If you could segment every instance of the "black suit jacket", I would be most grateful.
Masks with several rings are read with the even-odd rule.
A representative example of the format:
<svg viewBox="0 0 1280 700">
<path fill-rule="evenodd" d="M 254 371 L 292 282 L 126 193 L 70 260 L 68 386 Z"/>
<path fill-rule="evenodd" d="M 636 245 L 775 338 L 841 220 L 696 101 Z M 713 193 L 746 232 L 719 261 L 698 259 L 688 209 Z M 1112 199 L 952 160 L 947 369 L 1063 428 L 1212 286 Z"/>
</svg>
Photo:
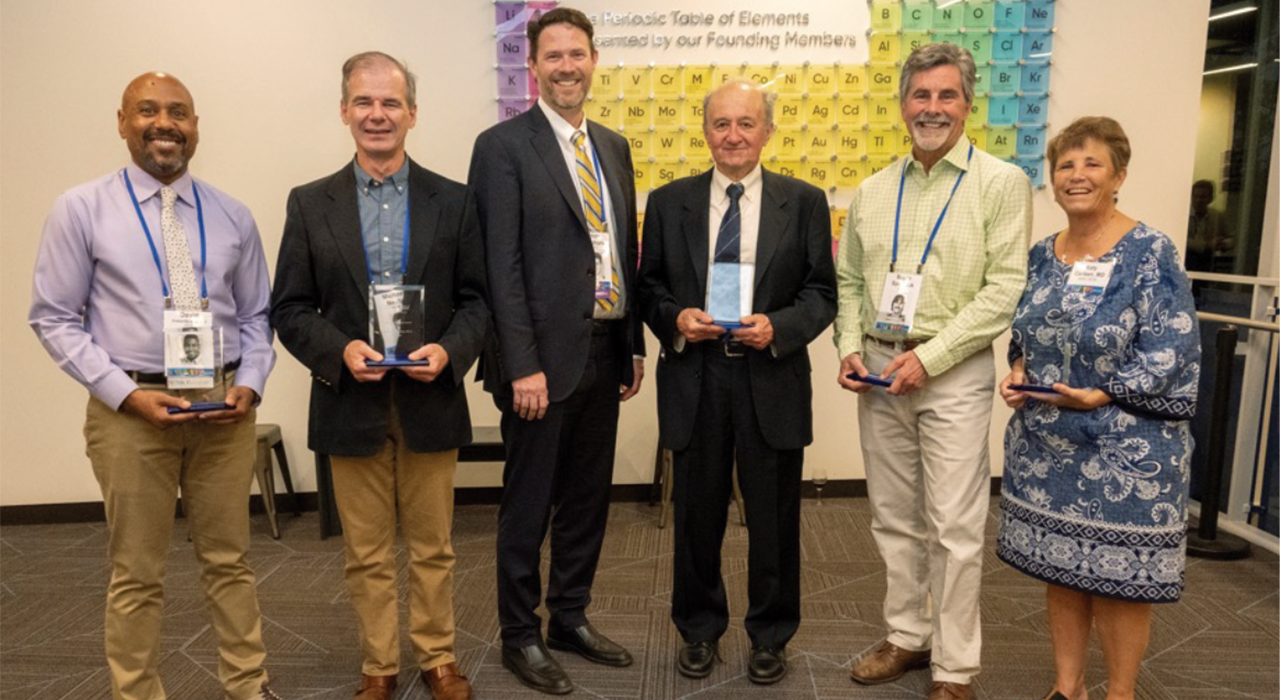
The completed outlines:
<svg viewBox="0 0 1280 700">
<path fill-rule="evenodd" d="M 811 369 L 807 347 L 835 318 L 837 301 L 828 206 L 824 192 L 805 182 L 764 171 L 752 311 L 768 315 L 776 336 L 771 350 L 747 352 L 754 406 L 765 441 L 774 449 L 797 449 L 812 443 Z M 685 343 L 681 352 L 675 350 L 678 313 L 687 308 L 705 308 L 708 263 L 710 190 L 712 176 L 710 172 L 678 180 L 651 193 L 645 215 L 640 288 L 641 315 L 664 346 L 657 370 L 660 441 L 663 447 L 679 451 L 687 447 L 694 432 L 701 387 L 704 352 L 720 352 L 717 342 Z"/>
<path fill-rule="evenodd" d="M 425 285 L 425 329 L 427 342 L 439 343 L 449 355 L 449 366 L 429 385 L 392 370 L 379 382 L 357 383 L 343 361 L 343 351 L 351 340 L 368 340 L 368 277 L 353 168 L 350 162 L 333 175 L 294 189 L 290 194 L 272 296 L 271 322 L 284 346 L 313 373 L 308 444 L 313 451 L 344 456 L 372 456 L 385 442 L 393 395 L 408 448 L 418 453 L 456 448 L 471 442 L 470 416 L 462 380 L 482 348 L 489 328 L 482 245 L 472 198 L 465 187 L 410 162 L 409 180 L 410 246 L 405 283 Z"/>
<path fill-rule="evenodd" d="M 550 123 L 536 104 L 523 114 L 488 129 L 476 138 L 468 183 L 475 193 L 484 238 L 497 339 L 480 362 L 486 389 L 498 396 L 509 394 L 511 381 L 545 371 L 550 401 L 564 400 L 579 385 L 588 357 L 594 304 L 594 255 L 581 202 Z M 586 122 L 612 202 L 613 219 L 609 222 L 625 279 L 627 321 L 619 330 L 625 383 L 633 382 L 632 355 L 643 355 L 642 325 L 637 313 L 636 272 L 638 257 L 634 172 L 627 141 L 598 123 Z"/>
</svg>

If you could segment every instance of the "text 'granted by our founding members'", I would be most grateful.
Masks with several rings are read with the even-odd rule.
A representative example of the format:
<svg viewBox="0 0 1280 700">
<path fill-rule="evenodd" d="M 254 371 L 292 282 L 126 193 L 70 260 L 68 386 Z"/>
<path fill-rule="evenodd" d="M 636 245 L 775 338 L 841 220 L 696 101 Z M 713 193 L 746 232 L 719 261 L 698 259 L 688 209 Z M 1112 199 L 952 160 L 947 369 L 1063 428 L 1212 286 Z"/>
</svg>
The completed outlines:
<svg viewBox="0 0 1280 700">
<path fill-rule="evenodd" d="M 681 48 L 739 49 L 760 49 L 776 51 L 783 48 L 848 48 L 857 45 L 858 37 L 853 34 L 809 31 L 810 16 L 807 12 L 785 13 L 761 13 L 742 10 L 717 13 L 707 13 L 673 10 L 665 12 L 600 12 L 589 16 L 598 30 L 595 40 L 596 48 L 643 48 L 668 49 L 673 46 Z"/>
</svg>

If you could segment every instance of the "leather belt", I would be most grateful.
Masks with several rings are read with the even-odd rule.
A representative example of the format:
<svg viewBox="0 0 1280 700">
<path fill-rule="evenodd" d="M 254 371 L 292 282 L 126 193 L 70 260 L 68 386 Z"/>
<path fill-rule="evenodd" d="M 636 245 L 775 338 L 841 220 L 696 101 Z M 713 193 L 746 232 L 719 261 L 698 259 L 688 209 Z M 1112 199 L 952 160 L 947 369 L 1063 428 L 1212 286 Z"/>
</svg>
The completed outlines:
<svg viewBox="0 0 1280 700">
<path fill-rule="evenodd" d="M 746 353 L 749 348 L 744 342 L 736 340 L 723 340 L 718 343 L 719 348 L 725 357 L 734 358 L 746 357 Z"/>
<path fill-rule="evenodd" d="M 137 384 L 167 384 L 167 379 L 164 373 L 145 372 L 130 370 L 126 370 L 126 374 Z M 224 374 L 237 369 L 242 362 L 238 359 L 225 365 L 222 370 Z"/>
<path fill-rule="evenodd" d="M 903 352 L 908 350 L 912 350 L 932 339 L 929 338 L 919 339 L 886 340 L 870 335 L 865 335 L 865 340 L 887 348 L 891 348 L 899 352 Z"/>
<path fill-rule="evenodd" d="M 616 324 L 620 323 L 620 320 L 598 320 L 592 319 L 592 335 L 607 335 L 611 333 Z"/>
</svg>

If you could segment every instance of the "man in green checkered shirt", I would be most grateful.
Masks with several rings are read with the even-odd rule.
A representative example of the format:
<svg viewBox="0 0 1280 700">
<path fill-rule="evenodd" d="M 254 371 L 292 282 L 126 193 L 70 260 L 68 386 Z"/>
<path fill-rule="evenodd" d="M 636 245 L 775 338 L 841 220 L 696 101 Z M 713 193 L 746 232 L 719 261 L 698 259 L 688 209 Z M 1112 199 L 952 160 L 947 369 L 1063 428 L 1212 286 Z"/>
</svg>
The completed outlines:
<svg viewBox="0 0 1280 700">
<path fill-rule="evenodd" d="M 912 669 L 933 668 L 928 700 L 966 700 L 972 696 L 971 678 L 978 673 L 981 637 L 978 603 L 984 529 L 989 502 L 988 440 L 995 375 L 991 343 L 1008 328 L 1025 284 L 1031 217 L 1031 185 L 1021 170 L 973 147 L 963 133 L 975 92 L 975 64 L 967 50 L 948 44 L 931 44 L 915 50 L 904 65 L 900 82 L 901 113 L 913 140 L 912 154 L 866 180 L 854 196 L 838 255 L 839 310 L 835 339 L 842 360 L 839 376 L 841 386 L 860 395 L 858 413 L 874 536 L 887 567 L 888 584 L 884 612 L 889 636 L 854 660 L 851 678 L 864 685 L 891 682 Z M 884 387 L 849 377 L 886 379 Z"/>
</svg>

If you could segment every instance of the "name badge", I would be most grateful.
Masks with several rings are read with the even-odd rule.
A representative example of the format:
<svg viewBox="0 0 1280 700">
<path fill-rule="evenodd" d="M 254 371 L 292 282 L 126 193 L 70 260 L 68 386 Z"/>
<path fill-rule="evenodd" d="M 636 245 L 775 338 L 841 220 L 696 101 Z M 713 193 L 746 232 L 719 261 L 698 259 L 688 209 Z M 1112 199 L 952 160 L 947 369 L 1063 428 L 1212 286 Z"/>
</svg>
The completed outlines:
<svg viewBox="0 0 1280 700">
<path fill-rule="evenodd" d="M 1109 262 L 1091 261 L 1079 261 L 1074 264 L 1067 282 L 1068 288 L 1072 291 L 1088 294 L 1093 293 L 1102 294 L 1108 285 L 1114 268 L 1114 261 Z"/>
<path fill-rule="evenodd" d="M 595 299 L 609 299 L 613 285 L 612 241 L 608 231 L 590 231 L 595 260 Z"/>
<path fill-rule="evenodd" d="M 906 335 L 914 324 L 914 317 L 922 284 L 922 276 L 918 274 L 910 274 L 891 272 L 886 279 L 876 317 L 875 329 L 882 333 L 901 335 Z"/>
<path fill-rule="evenodd" d="M 214 388 L 220 350 L 215 344 L 215 330 L 213 326 L 212 313 L 205 311 L 171 310 L 164 310 L 164 349 L 166 382 L 169 389 L 205 389 Z"/>
</svg>

